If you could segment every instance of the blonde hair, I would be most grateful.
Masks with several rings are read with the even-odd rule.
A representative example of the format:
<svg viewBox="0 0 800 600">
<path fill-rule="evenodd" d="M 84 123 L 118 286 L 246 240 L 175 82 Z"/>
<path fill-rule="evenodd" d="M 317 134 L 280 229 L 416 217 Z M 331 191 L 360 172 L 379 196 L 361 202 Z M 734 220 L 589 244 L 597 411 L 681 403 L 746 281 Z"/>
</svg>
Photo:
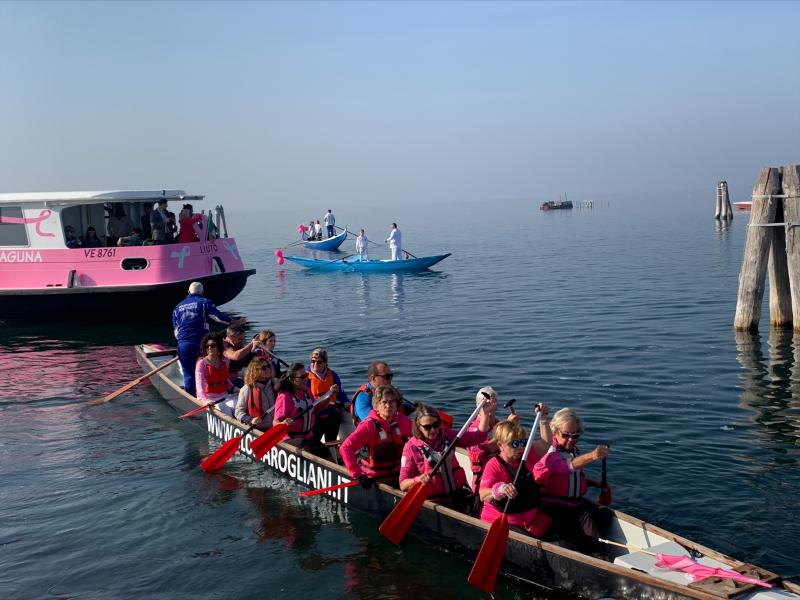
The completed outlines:
<svg viewBox="0 0 800 600">
<path fill-rule="evenodd" d="M 516 439 L 527 439 L 528 434 L 523 426 L 507 421 L 503 421 L 494 426 L 492 433 L 492 439 L 497 443 L 509 444 L 512 441 Z"/>
<path fill-rule="evenodd" d="M 260 376 L 262 366 L 265 365 L 272 369 L 272 366 L 269 362 L 259 358 L 253 358 L 250 362 L 243 378 L 245 385 L 253 386 L 257 383 Z"/>
<path fill-rule="evenodd" d="M 265 343 L 271 338 L 275 338 L 276 336 L 274 332 L 270 330 L 261 330 L 257 335 L 257 340 L 261 343 Z"/>
<path fill-rule="evenodd" d="M 550 428 L 552 433 L 555 434 L 561 432 L 563 426 L 570 422 L 574 422 L 577 426 L 580 434 L 584 432 L 584 427 L 581 419 L 575 410 L 569 407 L 565 407 L 557 411 L 553 416 L 550 422 Z"/>
</svg>

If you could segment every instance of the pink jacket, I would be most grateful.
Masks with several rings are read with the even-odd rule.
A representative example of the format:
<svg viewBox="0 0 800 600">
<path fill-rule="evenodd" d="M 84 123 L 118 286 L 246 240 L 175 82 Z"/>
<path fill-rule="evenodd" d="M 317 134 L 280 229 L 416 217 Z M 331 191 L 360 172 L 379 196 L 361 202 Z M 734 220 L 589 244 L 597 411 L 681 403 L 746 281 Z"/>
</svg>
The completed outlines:
<svg viewBox="0 0 800 600">
<path fill-rule="evenodd" d="M 281 392 L 277 397 L 275 401 L 274 421 L 282 421 L 287 418 L 295 419 L 295 416 L 304 409 L 313 404 L 313 400 L 305 389 L 302 398 L 298 398 L 292 394 L 287 392 Z M 304 415 L 299 420 L 295 420 L 289 427 L 287 434 L 283 439 L 309 439 L 314 436 L 312 431 L 315 413 L 320 407 L 318 406 Z"/>
<path fill-rule="evenodd" d="M 547 453 L 534 466 L 533 474 L 536 480 L 542 487 L 541 491 L 543 496 L 549 496 L 578 499 L 585 494 L 587 488 L 586 479 L 583 469 L 573 470 L 571 464 L 572 457 L 577 456 L 577 448 L 574 454 L 565 451 L 554 444 L 549 449 Z"/>
<path fill-rule="evenodd" d="M 446 441 L 454 440 L 458 432 L 449 428 L 443 428 L 433 444 L 429 445 L 423 440 L 413 437 L 409 439 L 403 450 L 400 473 L 400 481 L 414 478 L 422 474 L 430 472 L 444 449 Z M 446 496 L 462 488 L 466 483 L 466 475 L 458 463 L 454 452 L 449 459 L 433 478 L 429 486 L 429 498 L 435 501 L 437 496 Z M 477 431 L 465 433 L 456 443 L 457 447 L 467 448 L 485 441 L 488 433 Z"/>
<path fill-rule="evenodd" d="M 366 460 L 358 458 L 357 453 L 363 449 L 375 448 L 382 443 L 392 439 L 393 435 L 394 424 L 398 424 L 400 435 L 404 438 L 411 438 L 412 422 L 404 415 L 397 413 L 390 422 L 383 419 L 373 409 L 366 418 L 341 444 L 339 451 L 346 467 L 354 479 L 363 473 L 371 477 L 375 477 L 375 471 L 365 464 Z M 381 432 L 375 425 L 376 421 L 380 425 Z M 398 455 L 397 460 L 399 468 L 400 457 Z"/>
<path fill-rule="evenodd" d="M 513 478 L 497 459 L 492 459 L 486 464 L 480 484 L 481 489 L 492 488 L 498 483 L 513 483 Z M 532 523 L 536 513 L 536 508 L 520 513 L 512 513 L 507 516 L 510 525 L 526 528 Z M 480 516 L 481 520 L 492 523 L 503 514 L 491 502 L 485 502 Z M 538 460 L 535 450 L 531 449 L 526 464 L 532 474 L 535 465 Z M 514 469 L 519 468 L 519 462 L 512 462 L 508 465 Z"/>
</svg>

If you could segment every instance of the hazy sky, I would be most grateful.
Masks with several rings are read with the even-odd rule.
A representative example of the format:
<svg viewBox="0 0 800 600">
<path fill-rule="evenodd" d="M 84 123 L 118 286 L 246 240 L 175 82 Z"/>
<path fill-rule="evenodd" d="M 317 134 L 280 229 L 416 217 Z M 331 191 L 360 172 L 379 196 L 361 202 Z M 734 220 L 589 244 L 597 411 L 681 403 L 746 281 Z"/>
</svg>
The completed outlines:
<svg viewBox="0 0 800 600">
<path fill-rule="evenodd" d="M 178 187 L 239 207 L 287 203 L 305 207 L 547 198 L 565 191 L 575 198 L 618 192 L 709 189 L 711 199 L 719 178 L 748 193 L 761 166 L 800 163 L 800 2 L 730 2 L 512 3 L 448 2 L 243 2 L 26 3 L 0 2 L 0 192 Z"/>
</svg>

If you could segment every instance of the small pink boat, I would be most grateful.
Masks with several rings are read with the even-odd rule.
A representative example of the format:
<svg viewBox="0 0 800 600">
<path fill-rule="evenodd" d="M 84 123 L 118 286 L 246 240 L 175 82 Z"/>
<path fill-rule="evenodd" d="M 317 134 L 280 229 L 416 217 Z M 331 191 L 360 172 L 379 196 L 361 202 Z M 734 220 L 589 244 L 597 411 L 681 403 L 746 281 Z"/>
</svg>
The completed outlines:
<svg viewBox="0 0 800 600">
<path fill-rule="evenodd" d="M 132 318 L 161 321 L 187 293 L 189 282 L 203 282 L 206 296 L 217 304 L 224 304 L 238 295 L 255 269 L 245 269 L 234 238 L 228 237 L 223 208 L 218 206 L 202 216 L 205 223 L 200 241 L 159 245 L 68 247 L 65 229 L 71 229 L 79 236 L 91 226 L 95 228 L 101 244 L 105 244 L 109 215 L 121 208 L 134 227 L 149 220 L 146 207 L 164 199 L 172 203 L 172 212 L 178 213 L 183 203 L 198 203 L 204 196 L 187 195 L 182 189 L 152 191 L 115 191 L 0 194 L 0 317 L 46 316 L 55 318 L 90 319 L 105 317 Z M 213 223 L 218 235 L 208 236 L 208 222 Z"/>
</svg>

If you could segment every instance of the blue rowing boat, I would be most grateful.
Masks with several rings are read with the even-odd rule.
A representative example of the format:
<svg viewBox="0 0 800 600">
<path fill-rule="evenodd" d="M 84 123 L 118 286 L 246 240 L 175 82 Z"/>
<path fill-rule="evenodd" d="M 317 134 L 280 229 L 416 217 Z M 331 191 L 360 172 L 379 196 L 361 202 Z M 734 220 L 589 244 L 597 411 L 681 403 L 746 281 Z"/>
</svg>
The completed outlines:
<svg viewBox="0 0 800 600">
<path fill-rule="evenodd" d="M 298 256 L 287 256 L 284 258 L 306 268 L 321 271 L 370 272 L 395 273 L 402 272 L 415 272 L 425 270 L 448 257 L 450 253 L 446 254 L 422 257 L 403 260 L 361 260 L 359 256 L 346 257 L 341 259 L 327 260 L 309 258 Z"/>
<path fill-rule="evenodd" d="M 347 229 L 344 229 L 343 231 L 335 236 L 325 239 L 314 241 L 306 241 L 304 244 L 305 247 L 313 250 L 322 251 L 337 251 L 343 242 L 347 239 L 348 233 Z"/>
</svg>

